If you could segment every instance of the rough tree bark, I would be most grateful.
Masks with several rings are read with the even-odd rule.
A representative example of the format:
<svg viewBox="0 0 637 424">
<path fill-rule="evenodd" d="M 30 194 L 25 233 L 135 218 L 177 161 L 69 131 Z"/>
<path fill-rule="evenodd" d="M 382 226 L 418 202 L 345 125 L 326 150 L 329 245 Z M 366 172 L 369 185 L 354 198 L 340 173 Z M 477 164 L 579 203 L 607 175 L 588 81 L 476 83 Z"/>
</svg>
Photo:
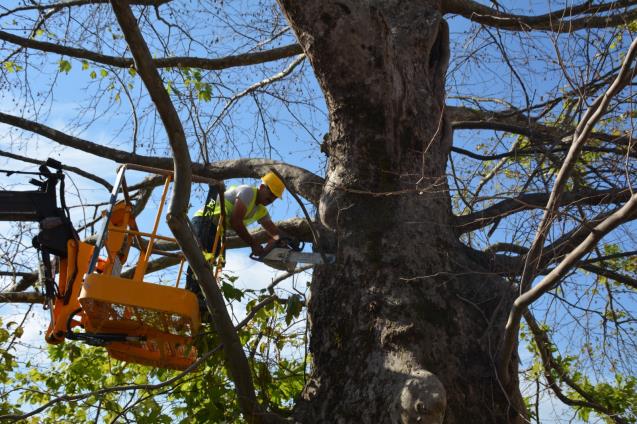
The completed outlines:
<svg viewBox="0 0 637 424">
<path fill-rule="evenodd" d="M 514 294 L 508 283 L 487 272 L 488 266 L 461 243 L 452 228 L 452 213 L 445 172 L 451 145 L 450 128 L 444 114 L 444 79 L 449 56 L 448 26 L 442 18 L 439 2 L 409 1 L 297 1 L 278 0 L 315 72 L 326 98 L 330 116 L 330 129 L 322 150 L 330 157 L 319 209 L 320 221 L 335 238 L 330 250 L 337 252 L 337 265 L 319 268 L 314 275 L 309 306 L 314 371 L 295 413 L 300 422 L 443 422 L 521 422 L 522 404 L 517 377 L 517 357 L 511 360 L 509 385 L 503 388 L 496 377 L 494 361 Z"/>
</svg>

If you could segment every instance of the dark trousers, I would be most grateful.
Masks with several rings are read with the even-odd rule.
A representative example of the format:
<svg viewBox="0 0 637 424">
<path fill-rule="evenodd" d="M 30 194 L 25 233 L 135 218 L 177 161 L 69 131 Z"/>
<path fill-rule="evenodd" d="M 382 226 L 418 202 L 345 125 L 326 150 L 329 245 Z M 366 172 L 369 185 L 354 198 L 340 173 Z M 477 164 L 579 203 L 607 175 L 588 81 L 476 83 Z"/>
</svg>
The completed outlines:
<svg viewBox="0 0 637 424">
<path fill-rule="evenodd" d="M 210 252 L 213 246 L 217 228 L 216 219 L 209 217 L 197 216 L 192 218 L 193 229 L 195 230 L 195 235 L 198 239 L 205 252 Z M 201 289 L 198 283 L 196 276 L 189 266 L 186 273 L 186 288 L 196 294 L 199 300 L 200 310 L 202 313 L 202 322 L 204 313 L 207 310 Z M 217 246 L 216 253 L 218 255 L 220 251 L 220 242 Z"/>
</svg>

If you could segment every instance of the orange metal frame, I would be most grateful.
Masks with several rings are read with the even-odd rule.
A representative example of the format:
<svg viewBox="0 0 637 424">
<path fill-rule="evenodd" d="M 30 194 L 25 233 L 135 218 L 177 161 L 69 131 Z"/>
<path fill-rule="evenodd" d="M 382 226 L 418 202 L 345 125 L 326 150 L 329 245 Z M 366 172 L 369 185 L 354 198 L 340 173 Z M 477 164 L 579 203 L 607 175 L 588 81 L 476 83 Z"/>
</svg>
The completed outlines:
<svg viewBox="0 0 637 424">
<path fill-rule="evenodd" d="M 120 360 L 165 368 L 184 369 L 197 359 L 197 350 L 193 342 L 200 329 L 200 321 L 198 299 L 192 292 L 178 287 L 185 259 L 182 255 L 176 283 L 173 287 L 143 281 L 156 240 L 176 240 L 172 238 L 158 235 L 157 231 L 173 173 L 156 169 L 131 165 L 122 165 L 111 198 L 112 207 L 106 214 L 106 223 L 96 247 L 83 242 L 69 241 L 67 258 L 61 261 L 58 286 L 63 295 L 57 298 L 51 308 L 51 322 L 45 337 L 47 342 L 55 344 L 78 333 L 69 334 L 75 327 L 83 327 L 86 334 L 96 340 L 105 340 L 104 345 L 111 356 Z M 151 234 L 138 231 L 132 210 L 124 176 L 126 167 L 133 169 L 165 175 L 164 189 Z M 128 256 L 129 250 L 135 238 L 142 247 L 141 236 L 148 236 L 148 242 L 138 261 L 132 279 L 122 278 L 119 273 Z M 102 247 L 106 250 L 107 257 L 98 265 L 98 254 Z M 125 201 L 114 202 L 121 184 Z M 215 275 L 219 276 L 223 260 L 217 259 Z M 219 238 L 222 231 L 218 228 L 215 244 L 220 243 L 223 251 L 224 243 Z"/>
</svg>

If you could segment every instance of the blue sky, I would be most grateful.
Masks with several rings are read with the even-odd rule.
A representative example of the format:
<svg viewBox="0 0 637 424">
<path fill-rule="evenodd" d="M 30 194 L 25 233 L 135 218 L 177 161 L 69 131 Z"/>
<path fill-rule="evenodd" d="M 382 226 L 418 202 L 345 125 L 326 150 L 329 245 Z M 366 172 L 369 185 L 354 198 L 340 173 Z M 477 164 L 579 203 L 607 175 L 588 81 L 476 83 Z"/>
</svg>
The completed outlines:
<svg viewBox="0 0 637 424">
<path fill-rule="evenodd" d="M 289 162 L 323 175 L 324 158 L 317 146 L 327 129 L 325 106 L 308 62 L 304 62 L 291 76 L 298 79 L 299 95 L 317 99 L 310 107 L 291 105 L 296 117 L 273 96 L 260 96 L 261 105 L 252 97 L 243 98 L 234 105 L 226 127 L 212 132 L 212 138 L 220 147 L 230 139 L 237 145 L 222 152 L 232 159 L 241 156 L 268 157 Z M 449 97 L 460 93 L 504 98 L 519 107 L 524 107 L 523 91 L 518 81 L 488 45 L 478 37 L 474 43 L 466 40 L 473 25 L 461 18 L 450 19 L 453 47 L 452 70 L 462 59 L 466 72 L 454 72 L 449 77 Z M 51 109 L 42 122 L 64 131 L 85 110 L 83 94 L 77 89 L 111 81 L 111 73 L 100 82 L 90 78 L 91 71 L 101 71 L 99 66 L 83 70 L 80 61 L 71 60 L 72 68 L 69 73 L 59 75 Z M 114 180 L 116 164 L 110 161 L 60 146 L 38 137 L 27 139 L 18 136 L 0 138 L 0 149 L 9 150 L 36 158 L 54 157 L 66 164 L 84 167 L 110 181 Z M 522 74 L 524 82 L 533 89 L 528 93 L 532 102 L 539 102 L 553 86 L 564 86 L 564 82 L 555 71 L 555 63 L 543 63 L 541 53 L 551 53 L 551 37 L 542 37 L 529 46 L 515 34 L 503 33 L 508 50 L 524 52 L 538 68 Z M 213 85 L 213 96 L 220 97 L 219 101 L 197 104 L 204 110 L 217 113 L 225 104 L 224 96 L 228 97 L 284 69 L 294 59 L 290 58 L 276 63 L 240 70 L 225 71 L 218 75 L 214 72 L 203 73 Z M 68 131 L 87 139 L 125 149 L 130 145 L 130 135 L 116 130 L 132 118 L 123 96 L 107 113 L 85 129 L 73 129 Z M 265 287 L 276 274 L 261 264 L 249 260 L 245 249 L 229 253 L 229 268 L 240 277 L 238 284 L 250 288 Z M 104 189 L 81 177 L 70 175 L 74 184 L 67 184 L 69 204 L 92 203 L 106 200 L 108 195 Z M 222 38 L 217 45 L 218 56 L 244 51 L 249 42 L 249 36 L 224 34 L 222 21 L 210 24 L 210 31 L 218 31 Z M 492 143 L 494 133 L 456 132 L 454 144 L 473 151 L 478 144 Z M 300 215 L 298 207 L 289 195 L 270 210 L 275 220 Z M 277 121 L 268 128 L 267 135 L 259 123 L 259 105 Z M 206 189 L 193 187 L 192 212 L 199 208 Z M 33 171 L 35 166 L 27 166 L 0 158 L 0 167 Z M 37 335 L 42 323 L 40 313 L 30 321 L 28 335 Z M 0 111 L 14 113 L 13 101 L 6 96 L 0 102 Z M 11 316 L 22 309 L 0 305 L 0 314 Z M 551 422 L 549 411 L 552 398 L 546 398 L 543 404 L 545 422 Z M 537 13 L 541 13 L 543 2 L 524 2 Z M 483 43 L 483 48 L 472 59 L 462 56 Z M 504 225 L 488 241 L 495 242 L 504 238 Z M 238 11 L 249 8 L 250 2 L 245 1 L 231 4 Z M 286 34 L 271 45 L 284 44 L 292 40 L 291 34 Z M 154 132 L 146 128 L 147 134 L 154 134 L 163 142 L 161 130 Z M 78 222 L 84 219 L 77 208 L 72 215 Z M 296 87 L 280 84 L 281 90 L 291 90 Z M 476 236 L 482 245 L 487 242 L 486 236 Z M 140 220 L 143 226 L 151 218 L 147 215 Z M 143 90 L 137 78 L 134 90 Z M 100 104 L 105 104 L 108 96 L 114 96 L 109 91 Z M 508 146 L 504 143 L 495 150 L 501 151 Z M 564 413 L 564 408 L 557 407 L 557 415 Z M 51 55 L 53 67 L 58 58 Z M 160 232 L 168 234 L 163 223 Z M 149 205 L 156 205 L 157 194 Z M 449 103 L 458 103 L 457 99 L 450 98 Z M 203 36 L 205 28 L 197 27 Z M 0 134 L 7 129 L 0 125 Z M 192 158 L 198 158 L 194 148 Z M 258 183 L 253 180 L 244 180 L 248 183 Z M 38 83 L 45 84 L 44 77 Z M 507 180 L 500 180 L 506 186 Z"/>
</svg>

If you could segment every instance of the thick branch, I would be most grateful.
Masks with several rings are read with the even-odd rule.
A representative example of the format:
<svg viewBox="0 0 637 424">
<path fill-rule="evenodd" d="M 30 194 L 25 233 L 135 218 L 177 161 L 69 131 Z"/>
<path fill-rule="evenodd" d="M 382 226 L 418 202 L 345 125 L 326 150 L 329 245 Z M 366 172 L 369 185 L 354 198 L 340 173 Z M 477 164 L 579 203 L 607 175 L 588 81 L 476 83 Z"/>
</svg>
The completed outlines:
<svg viewBox="0 0 637 424">
<path fill-rule="evenodd" d="M 210 70 L 220 70 L 235 67 L 253 65 L 278 60 L 300 54 L 302 50 L 298 44 L 293 44 L 275 48 L 269 50 L 215 58 L 183 57 L 174 57 L 151 59 L 156 68 L 189 67 Z M 62 55 L 79 59 L 87 60 L 104 65 L 120 68 L 130 68 L 135 66 L 132 58 L 104 55 L 93 51 L 79 48 L 63 46 L 58 44 L 18 36 L 4 31 L 0 31 L 0 39 L 23 47 Z"/>
<path fill-rule="evenodd" d="M 449 0 L 442 3 L 444 13 L 458 14 L 470 20 L 481 24 L 506 30 L 517 31 L 542 30 L 557 32 L 570 32 L 582 29 L 614 27 L 619 25 L 628 23 L 637 17 L 637 9 L 630 8 L 637 4 L 637 1 L 621 1 L 597 4 L 593 4 L 589 1 L 546 14 L 533 16 L 511 14 L 494 9 L 471 0 Z M 603 12 L 615 12 L 603 16 Z"/>
<path fill-rule="evenodd" d="M 220 161 L 208 165 L 198 164 L 193 164 L 192 171 L 195 175 L 216 179 L 247 178 L 258 178 L 265 174 L 272 167 L 276 168 L 293 186 L 295 191 L 317 206 L 324 180 L 320 177 L 302 168 L 281 162 L 268 159 L 240 159 L 236 160 Z M 129 163 L 171 170 L 174 164 L 170 158 L 147 156 L 132 154 L 128 152 L 100 145 L 87 140 L 72 136 L 43 124 L 20 117 L 0 112 L 0 122 L 46 137 L 62 145 L 73 148 L 120 163 Z"/>
<path fill-rule="evenodd" d="M 133 155 L 125 151 L 103 146 L 93 142 L 73 136 L 39 123 L 20 117 L 0 112 L 0 123 L 7 124 L 48 138 L 62 145 L 80 150 L 104 158 L 110 159 L 119 163 L 132 163 L 166 169 L 170 169 L 172 165 L 170 158 L 163 158 L 137 155 Z"/>
<path fill-rule="evenodd" d="M 285 179 L 286 183 L 290 184 L 294 191 L 302 196 L 316 206 L 319 201 L 322 189 L 324 183 L 324 179 L 302 168 L 277 161 L 266 159 L 240 159 L 215 162 L 206 168 L 211 176 L 217 179 L 244 178 L 260 178 L 272 168 L 276 169 Z M 196 165 L 194 169 L 198 169 Z"/>
<path fill-rule="evenodd" d="M 633 289 L 637 290 L 637 279 L 632 278 L 628 276 L 612 270 L 598 266 L 589 264 L 578 264 L 578 267 L 585 270 L 593 273 L 597 275 L 602 276 L 620 283 L 633 288 Z"/>
<path fill-rule="evenodd" d="M 45 302 L 45 298 L 42 293 L 34 292 L 18 292 L 10 291 L 4 292 L 0 292 L 0 303 L 26 303 L 30 304 L 39 303 L 43 304 Z"/>
<path fill-rule="evenodd" d="M 29 274 L 24 276 L 11 287 L 7 288 L 7 292 L 22 292 L 33 285 L 38 279 L 38 272 L 27 273 Z"/>
<path fill-rule="evenodd" d="M 290 220 L 278 222 L 276 224 L 278 228 L 300 240 L 306 242 L 312 242 L 312 235 L 306 221 L 299 218 L 295 218 Z M 169 256 L 165 256 L 156 259 L 149 262 L 147 267 L 146 274 L 158 271 L 178 264 L 181 259 Z M 226 238 L 226 249 L 232 249 L 248 247 L 244 241 L 239 237 L 235 235 Z M 251 233 L 252 238 L 261 243 L 265 243 L 271 238 L 264 229 L 260 229 Z M 129 278 L 133 276 L 134 272 L 134 267 L 126 270 L 122 273 L 122 277 Z M 161 247 L 166 250 L 178 249 L 180 247 L 164 243 Z"/>
<path fill-rule="evenodd" d="M 511 199 L 504 200 L 481 211 L 461 216 L 455 218 L 455 224 L 457 232 L 461 234 L 476 230 L 482 228 L 491 224 L 497 220 L 521 211 L 546 207 L 549 197 L 549 193 L 527 193 Z M 627 189 L 625 190 L 585 191 L 581 192 L 566 192 L 561 196 L 559 206 L 578 204 L 581 205 L 592 205 L 615 204 L 626 202 L 630 196 L 631 192 Z"/>
<path fill-rule="evenodd" d="M 479 160 L 496 160 L 507 157 L 514 157 L 534 155 L 546 152 L 545 142 L 559 143 L 558 147 L 554 148 L 549 152 L 559 152 L 566 151 L 572 142 L 575 128 L 568 126 L 557 127 L 545 125 L 517 110 L 494 111 L 474 109 L 462 106 L 447 106 L 449 120 L 454 130 L 486 130 L 501 131 L 528 137 L 531 142 L 530 146 L 520 149 L 513 149 L 509 152 L 489 155 L 483 155 L 453 146 L 451 151 Z M 637 152 L 634 145 L 630 143 L 631 137 L 626 135 L 620 136 L 596 132 L 591 132 L 590 138 L 612 144 L 614 147 L 602 147 L 596 146 L 586 147 L 582 150 L 597 152 L 611 153 L 624 156 L 627 152 L 627 148 L 631 148 L 628 152 L 632 157 L 637 157 Z"/>
<path fill-rule="evenodd" d="M 454 106 L 448 105 L 446 108 L 447 116 L 451 125 L 454 130 L 461 129 L 488 129 L 505 131 L 528 136 L 546 133 L 554 134 L 556 129 L 543 126 L 537 124 L 536 120 L 515 109 L 511 110 L 497 111 L 475 109 L 463 106 Z"/>
<path fill-rule="evenodd" d="M 130 7 L 122 1 L 111 0 L 111 4 L 134 58 L 136 67 L 148 91 L 166 130 L 173 154 L 174 170 L 174 181 L 172 195 L 167 215 L 167 223 L 181 247 L 183 252 L 196 275 L 205 297 L 208 308 L 211 312 L 216 329 L 223 344 L 224 356 L 235 385 L 239 403 L 246 419 L 250 423 L 261 423 L 261 409 L 258 405 L 249 365 L 242 346 L 226 308 L 223 296 L 203 256 L 189 223 L 187 215 L 192 177 L 191 163 L 184 131 L 181 122 L 159 75 Z"/>
</svg>

